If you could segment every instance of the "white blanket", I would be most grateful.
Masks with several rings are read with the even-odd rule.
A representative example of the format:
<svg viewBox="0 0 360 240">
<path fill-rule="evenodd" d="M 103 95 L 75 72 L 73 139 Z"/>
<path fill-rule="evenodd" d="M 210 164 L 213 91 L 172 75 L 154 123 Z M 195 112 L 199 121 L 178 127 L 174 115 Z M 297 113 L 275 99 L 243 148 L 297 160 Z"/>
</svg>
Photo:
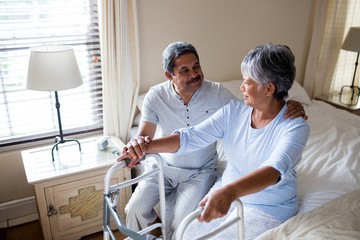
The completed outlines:
<svg viewBox="0 0 360 240">
<path fill-rule="evenodd" d="M 297 168 L 298 184 L 299 208 L 300 213 L 308 211 L 321 206 L 324 203 L 360 188 L 360 117 L 343 110 L 337 109 L 330 105 L 320 101 L 313 100 L 311 105 L 304 107 L 309 117 L 308 121 L 310 128 L 310 135 L 303 153 L 303 157 Z"/>
<path fill-rule="evenodd" d="M 360 239 L 360 190 L 357 190 L 336 199 L 329 201 L 319 208 L 312 210 L 312 211 L 297 215 L 276 228 L 266 232 L 255 240 L 283 239 L 339 239 L 343 240 L 350 239 Z"/>
</svg>

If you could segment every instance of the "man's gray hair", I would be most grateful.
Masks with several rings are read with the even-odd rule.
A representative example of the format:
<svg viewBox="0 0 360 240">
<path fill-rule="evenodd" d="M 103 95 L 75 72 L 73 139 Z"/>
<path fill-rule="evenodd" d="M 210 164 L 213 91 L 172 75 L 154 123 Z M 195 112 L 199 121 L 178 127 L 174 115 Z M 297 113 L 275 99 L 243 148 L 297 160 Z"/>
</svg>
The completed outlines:
<svg viewBox="0 0 360 240">
<path fill-rule="evenodd" d="M 175 59 L 184 54 L 191 53 L 193 53 L 199 61 L 199 57 L 197 52 L 195 48 L 192 44 L 182 41 L 178 41 L 180 42 L 174 42 L 167 46 L 163 52 L 162 56 L 163 68 L 164 70 L 169 72 L 173 74 L 173 69 L 175 66 Z"/>
</svg>

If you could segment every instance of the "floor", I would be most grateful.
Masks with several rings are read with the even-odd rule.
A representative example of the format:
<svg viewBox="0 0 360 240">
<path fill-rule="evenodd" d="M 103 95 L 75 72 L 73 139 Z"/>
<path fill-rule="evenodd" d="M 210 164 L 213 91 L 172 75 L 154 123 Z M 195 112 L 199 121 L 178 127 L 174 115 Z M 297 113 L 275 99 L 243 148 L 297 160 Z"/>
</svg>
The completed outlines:
<svg viewBox="0 0 360 240">
<path fill-rule="evenodd" d="M 0 229 L 0 240 L 44 240 L 42 233 L 41 227 L 39 221 L 34 221 L 20 225 L 4 229 L 4 228 Z M 103 239 L 103 234 L 104 233 L 101 232 L 83 237 L 81 240 L 98 240 Z M 125 237 L 119 233 L 115 233 L 116 238 L 119 239 L 124 239 Z"/>
</svg>

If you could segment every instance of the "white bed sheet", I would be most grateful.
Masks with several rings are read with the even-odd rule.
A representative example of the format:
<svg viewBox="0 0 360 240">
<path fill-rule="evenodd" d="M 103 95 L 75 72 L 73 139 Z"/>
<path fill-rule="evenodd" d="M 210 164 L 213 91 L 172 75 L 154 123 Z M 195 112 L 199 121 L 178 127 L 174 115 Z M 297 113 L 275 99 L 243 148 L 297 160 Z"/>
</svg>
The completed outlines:
<svg viewBox="0 0 360 240">
<path fill-rule="evenodd" d="M 266 232 L 259 236 L 256 240 L 283 239 L 337 239 L 345 240 L 360 239 L 360 190 L 357 190 L 338 198 L 332 200 L 326 203 L 321 207 L 305 213 L 297 215 L 276 228 Z"/>
<path fill-rule="evenodd" d="M 305 107 L 306 112 L 309 117 L 308 121 L 310 128 L 310 135 L 306 146 L 303 153 L 303 158 L 297 167 L 299 206 L 299 213 L 306 212 L 321 206 L 324 203 L 360 188 L 360 117 L 343 110 L 338 109 L 322 101 L 312 100 L 312 104 Z"/>
</svg>

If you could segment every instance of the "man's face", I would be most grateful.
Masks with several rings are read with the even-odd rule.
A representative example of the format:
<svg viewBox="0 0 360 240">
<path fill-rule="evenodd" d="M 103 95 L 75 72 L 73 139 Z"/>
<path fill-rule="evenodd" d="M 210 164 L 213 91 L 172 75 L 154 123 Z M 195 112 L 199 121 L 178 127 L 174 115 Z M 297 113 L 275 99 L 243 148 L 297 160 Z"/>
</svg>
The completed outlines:
<svg viewBox="0 0 360 240">
<path fill-rule="evenodd" d="M 204 78 L 204 75 L 201 68 L 199 61 L 193 53 L 189 53 L 179 56 L 175 61 L 175 66 L 173 69 L 174 74 L 168 73 L 170 72 L 165 72 L 166 77 L 172 81 L 175 87 L 175 90 L 179 93 L 186 92 L 190 92 L 195 93 L 200 87 Z"/>
</svg>

